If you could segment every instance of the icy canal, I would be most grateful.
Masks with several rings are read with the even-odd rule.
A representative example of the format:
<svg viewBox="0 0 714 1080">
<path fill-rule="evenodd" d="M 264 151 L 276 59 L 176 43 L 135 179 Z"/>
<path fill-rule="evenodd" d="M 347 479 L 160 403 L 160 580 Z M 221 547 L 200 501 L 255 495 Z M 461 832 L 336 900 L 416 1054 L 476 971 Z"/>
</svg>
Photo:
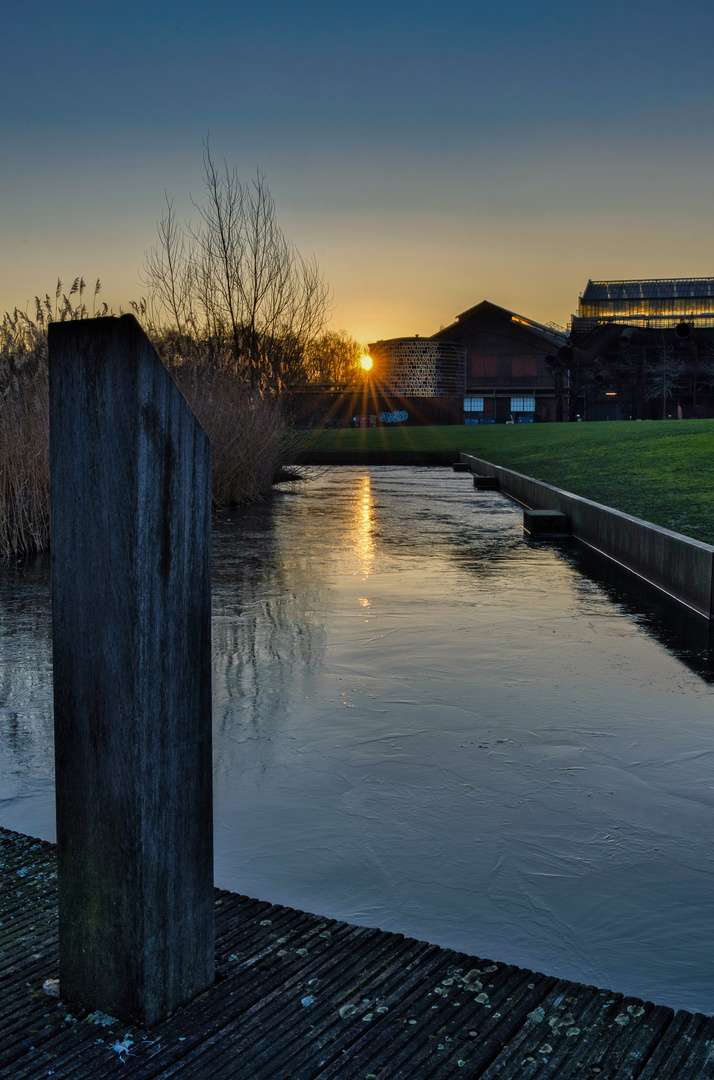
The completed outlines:
<svg viewBox="0 0 714 1080">
<path fill-rule="evenodd" d="M 714 709 L 703 621 L 665 608 L 652 614 L 650 601 L 585 564 L 574 544 L 531 545 L 523 538 L 519 509 L 498 493 L 474 493 L 469 477 L 444 469 L 346 468 L 319 471 L 295 492 L 283 491 L 267 506 L 223 514 L 214 534 L 214 699 L 216 883 L 243 893 L 381 928 L 678 1006 L 714 1013 Z M 0 824 L 53 840 L 51 661 L 48 568 L 41 563 L 0 571 Z"/>
</svg>

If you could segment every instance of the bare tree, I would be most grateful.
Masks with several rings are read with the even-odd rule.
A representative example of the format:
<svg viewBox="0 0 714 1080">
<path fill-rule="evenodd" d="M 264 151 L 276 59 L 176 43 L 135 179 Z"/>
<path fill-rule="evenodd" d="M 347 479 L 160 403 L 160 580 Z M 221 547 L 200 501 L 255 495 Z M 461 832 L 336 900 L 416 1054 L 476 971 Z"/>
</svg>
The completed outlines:
<svg viewBox="0 0 714 1080">
<path fill-rule="evenodd" d="M 705 347 L 699 368 L 699 382 L 709 388 L 714 388 L 714 346 L 710 344 Z"/>
<path fill-rule="evenodd" d="M 662 334 L 660 344 L 655 350 L 654 359 L 646 363 L 646 375 L 647 381 L 646 396 L 648 400 L 662 399 L 662 418 L 666 419 L 667 401 L 683 390 L 686 379 L 686 366 L 682 360 L 676 356 L 673 348 L 665 343 L 664 334 Z"/>
<path fill-rule="evenodd" d="M 349 383 L 361 370 L 361 359 L 365 352 L 364 347 L 345 330 L 326 330 L 317 338 L 307 350 L 305 360 L 305 376 L 307 381 L 320 384 Z"/>
<path fill-rule="evenodd" d="M 314 258 L 305 259 L 282 233 L 264 174 L 259 169 L 251 183 L 244 183 L 224 160 L 222 168 L 214 162 L 207 140 L 204 144 L 204 201 L 195 203 L 199 221 L 178 225 L 170 199 L 158 226 L 158 244 L 144 257 L 143 280 L 149 294 L 142 311 L 151 313 L 157 324 L 202 345 L 214 364 L 229 368 L 254 390 L 281 389 L 286 382 L 301 378 L 308 350 L 323 329 L 330 294 Z"/>
<path fill-rule="evenodd" d="M 157 307 L 167 316 L 172 329 L 180 335 L 197 333 L 197 322 L 194 307 L 195 298 L 192 277 L 193 261 L 188 250 L 184 228 L 177 222 L 173 207 L 173 202 L 165 192 L 166 208 L 157 225 L 159 243 L 146 254 L 143 269 L 143 282 L 147 288 L 154 312 Z"/>
</svg>

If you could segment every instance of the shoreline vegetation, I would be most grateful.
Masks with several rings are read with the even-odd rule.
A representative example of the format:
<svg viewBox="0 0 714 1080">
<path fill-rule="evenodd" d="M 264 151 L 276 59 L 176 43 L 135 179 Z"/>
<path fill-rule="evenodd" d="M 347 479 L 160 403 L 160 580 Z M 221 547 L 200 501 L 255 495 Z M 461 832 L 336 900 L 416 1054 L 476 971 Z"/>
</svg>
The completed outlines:
<svg viewBox="0 0 714 1080">
<path fill-rule="evenodd" d="M 6 313 L 0 325 L 0 559 L 42 550 L 48 545 L 50 517 L 49 482 L 49 394 L 47 370 L 47 342 L 45 329 L 17 310 L 12 315 Z"/>
<path fill-rule="evenodd" d="M 54 305 L 48 296 L 36 302 L 35 320 L 17 310 L 6 314 L 0 324 L 0 559 L 23 556 L 49 548 L 50 534 L 49 433 L 49 400 L 47 326 L 56 320 L 109 317 L 113 314 L 106 308 L 89 311 L 83 297 L 86 289 L 83 279 L 76 279 L 67 296 L 59 281 Z M 284 418 L 278 398 L 252 390 L 227 370 L 205 358 L 199 351 L 181 357 L 169 335 L 154 331 L 149 336 L 212 442 L 212 486 L 215 509 L 264 499 L 274 482 L 299 479 L 300 474 L 286 468 L 293 455 L 294 434 Z M 95 299 L 101 285 L 97 281 L 94 291 Z"/>
<path fill-rule="evenodd" d="M 714 544 L 714 420 L 667 420 L 488 426 L 396 427 L 391 428 L 311 430 L 301 442 L 300 453 L 307 455 L 311 451 L 439 451 L 465 452 L 709 544 Z"/>
</svg>

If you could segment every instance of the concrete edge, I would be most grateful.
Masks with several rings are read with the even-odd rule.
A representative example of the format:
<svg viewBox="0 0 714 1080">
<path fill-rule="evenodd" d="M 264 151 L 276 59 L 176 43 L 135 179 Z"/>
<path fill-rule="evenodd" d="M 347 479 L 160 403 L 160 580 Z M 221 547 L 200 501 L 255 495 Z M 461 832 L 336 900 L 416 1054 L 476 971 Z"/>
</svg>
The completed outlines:
<svg viewBox="0 0 714 1080">
<path fill-rule="evenodd" d="M 566 514 L 570 522 L 571 533 L 575 538 L 609 558 L 707 619 L 714 617 L 714 547 L 670 530 L 465 453 L 461 453 L 460 459 L 468 464 L 473 472 L 497 478 L 502 492 L 529 509 L 553 509 Z"/>
<path fill-rule="evenodd" d="M 294 465 L 335 466 L 391 466 L 406 465 L 429 466 L 447 466 L 459 461 L 459 450 L 405 451 L 373 450 L 356 450 L 352 451 L 307 451 L 295 454 Z"/>
</svg>

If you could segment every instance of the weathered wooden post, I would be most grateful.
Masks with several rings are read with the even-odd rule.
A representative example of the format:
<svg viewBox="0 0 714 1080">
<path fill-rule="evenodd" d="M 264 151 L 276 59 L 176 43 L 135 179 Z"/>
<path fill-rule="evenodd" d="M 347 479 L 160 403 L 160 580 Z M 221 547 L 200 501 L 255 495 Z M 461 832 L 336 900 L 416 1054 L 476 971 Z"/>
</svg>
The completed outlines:
<svg viewBox="0 0 714 1080">
<path fill-rule="evenodd" d="M 60 992 L 65 1004 L 101 1010 L 128 1021 L 150 1026 L 214 981 L 210 644 L 210 446 L 208 438 L 133 316 L 51 324 L 49 333 L 52 519 L 51 526 L 56 783 L 59 896 Z"/>
</svg>

